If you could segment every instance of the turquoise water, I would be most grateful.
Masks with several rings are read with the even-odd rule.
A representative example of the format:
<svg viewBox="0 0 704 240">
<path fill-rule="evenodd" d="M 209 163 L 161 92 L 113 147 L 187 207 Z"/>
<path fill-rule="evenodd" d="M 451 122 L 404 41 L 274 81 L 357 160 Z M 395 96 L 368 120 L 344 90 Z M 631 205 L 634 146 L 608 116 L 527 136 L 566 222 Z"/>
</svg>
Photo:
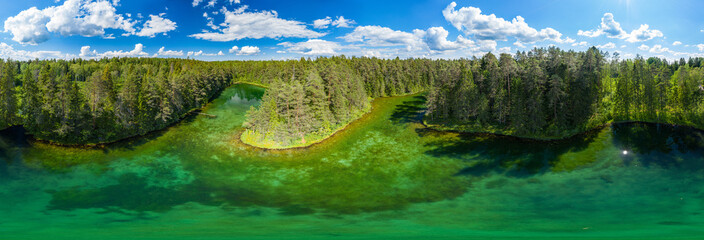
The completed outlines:
<svg viewBox="0 0 704 240">
<path fill-rule="evenodd" d="M 100 148 L 87 149 L 58 147 L 28 140 L 20 127 L 0 132 L 0 239 L 149 239 L 172 238 L 213 239 L 426 239 L 430 238 L 555 239 L 702 239 L 704 230 L 704 133 L 686 128 L 639 124 L 620 124 L 557 142 L 525 141 L 507 137 L 434 132 L 419 124 L 424 98 L 417 96 L 376 99 L 371 113 L 328 141 L 305 150 L 269 151 L 250 148 L 239 143 L 238 136 L 247 108 L 257 104 L 263 89 L 247 85 L 237 85 L 230 88 L 202 111 L 218 118 L 193 115 L 165 130 Z"/>
</svg>

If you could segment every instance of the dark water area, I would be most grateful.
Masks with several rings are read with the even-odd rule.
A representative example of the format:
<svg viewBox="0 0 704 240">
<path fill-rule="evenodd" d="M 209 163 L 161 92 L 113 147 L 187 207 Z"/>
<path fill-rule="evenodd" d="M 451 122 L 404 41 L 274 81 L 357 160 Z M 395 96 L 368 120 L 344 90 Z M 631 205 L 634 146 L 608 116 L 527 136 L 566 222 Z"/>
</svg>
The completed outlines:
<svg viewBox="0 0 704 240">
<path fill-rule="evenodd" d="M 98 148 L 71 148 L 50 145 L 28 139 L 20 126 L 0 131 L 0 239 L 124 239 L 194 238 L 199 239 L 387 239 L 391 238 L 422 239 L 437 237 L 452 239 L 482 238 L 503 239 L 660 239 L 664 238 L 699 239 L 704 233 L 704 134 L 691 128 L 641 123 L 619 124 L 559 141 L 530 141 L 502 136 L 440 132 L 424 128 L 421 122 L 425 99 L 422 95 L 378 99 L 373 102 L 373 111 L 327 141 L 302 150 L 267 151 L 244 146 L 237 139 L 248 108 L 258 105 L 264 89 L 248 85 L 237 85 L 229 88 L 202 111 L 217 118 L 195 114 L 168 129 Z"/>
</svg>

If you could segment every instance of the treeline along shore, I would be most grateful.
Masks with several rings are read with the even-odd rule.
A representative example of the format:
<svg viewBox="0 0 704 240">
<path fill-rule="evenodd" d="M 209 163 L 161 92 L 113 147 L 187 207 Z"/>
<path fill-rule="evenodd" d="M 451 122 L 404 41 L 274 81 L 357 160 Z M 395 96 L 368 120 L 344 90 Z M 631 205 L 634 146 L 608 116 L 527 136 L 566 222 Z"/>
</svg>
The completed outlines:
<svg viewBox="0 0 704 240">
<path fill-rule="evenodd" d="M 469 132 L 487 132 L 533 138 L 561 138 L 615 121 L 636 121 L 682 125 L 704 129 L 704 58 L 692 58 L 673 61 L 656 58 L 620 59 L 619 55 L 602 52 L 593 47 L 584 52 L 565 51 L 553 47 L 534 49 L 530 51 L 496 55 L 488 53 L 480 58 L 447 60 L 415 59 L 391 59 L 335 57 L 281 61 L 236 61 L 208 62 L 184 59 L 132 58 L 16 61 L 4 59 L 0 64 L 0 129 L 19 124 L 35 138 L 60 144 L 77 145 L 107 143 L 161 129 L 181 119 L 189 112 L 206 104 L 228 86 L 237 83 L 249 83 L 267 87 L 260 106 L 249 109 L 241 138 L 244 143 L 264 148 L 285 148 L 306 146 L 321 141 L 372 109 L 369 101 L 375 98 L 425 92 L 427 97 L 424 124 L 435 129 Z"/>
</svg>

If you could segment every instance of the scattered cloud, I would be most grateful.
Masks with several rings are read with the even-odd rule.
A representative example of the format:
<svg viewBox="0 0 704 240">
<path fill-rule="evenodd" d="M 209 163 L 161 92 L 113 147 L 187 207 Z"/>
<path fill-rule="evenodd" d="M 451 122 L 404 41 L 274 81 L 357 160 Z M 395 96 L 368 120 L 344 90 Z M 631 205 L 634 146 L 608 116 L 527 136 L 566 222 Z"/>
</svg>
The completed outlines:
<svg viewBox="0 0 704 240">
<path fill-rule="evenodd" d="M 456 3 L 452 1 L 442 12 L 444 17 L 448 21 L 457 29 L 464 32 L 466 36 L 474 36 L 477 40 L 486 41 L 506 41 L 508 37 L 513 37 L 518 41 L 525 43 L 531 43 L 549 40 L 561 43 L 570 43 L 575 41 L 572 39 L 562 40 L 562 34 L 553 28 L 544 28 L 539 31 L 529 26 L 521 16 L 517 16 L 510 21 L 498 17 L 493 14 L 489 15 L 484 15 L 479 8 L 473 7 L 463 7 L 459 9 L 455 9 Z"/>
<path fill-rule="evenodd" d="M 200 51 L 190 51 L 187 53 L 187 57 L 196 56 L 209 56 L 207 57 L 217 56 L 221 54 L 223 52 L 221 51 L 217 53 L 206 53 L 202 50 L 198 50 Z"/>
<path fill-rule="evenodd" d="M 578 35 L 582 36 L 591 37 L 597 37 L 601 35 L 605 35 L 610 38 L 617 38 L 622 39 L 627 37 L 627 33 L 621 28 L 620 23 L 616 22 L 612 13 L 605 13 L 602 19 L 600 27 L 595 30 L 590 30 L 586 31 L 580 30 L 578 31 Z"/>
<path fill-rule="evenodd" d="M 358 26 L 351 32 L 340 38 L 348 42 L 359 42 L 373 47 L 388 46 L 406 46 L 407 50 L 419 49 L 424 45 L 422 39 L 424 32 L 420 30 L 414 30 L 414 33 L 410 33 L 391 29 L 387 27 L 375 26 Z"/>
<path fill-rule="evenodd" d="M 461 50 L 468 50 L 473 53 L 480 51 L 486 52 L 495 50 L 497 45 L 496 41 L 488 40 L 483 40 L 473 41 L 459 35 L 455 41 L 448 40 L 449 32 L 442 27 L 431 27 L 426 30 L 414 29 L 413 32 L 406 32 L 379 26 L 358 26 L 350 33 L 339 38 L 350 43 L 355 47 L 363 47 L 368 49 L 359 50 L 366 56 L 372 56 L 377 57 L 385 55 L 427 57 L 434 55 Z"/>
<path fill-rule="evenodd" d="M 332 19 L 328 16 L 327 18 L 314 20 L 313 24 L 314 28 L 321 29 L 326 29 L 332 23 Z"/>
<path fill-rule="evenodd" d="M 237 46 L 233 46 L 230 50 L 229 48 L 229 53 L 233 53 L 237 55 L 254 55 L 260 53 L 260 49 L 258 47 L 254 46 L 243 46 L 241 49 Z"/>
<path fill-rule="evenodd" d="M 7 58 L 17 60 L 22 60 L 45 59 L 65 59 L 74 58 L 77 56 L 70 54 L 66 54 L 59 51 L 35 51 L 17 50 L 13 47 L 3 42 L 0 42 L 0 54 L 3 58 Z"/>
<path fill-rule="evenodd" d="M 115 51 L 107 51 L 103 53 L 99 53 L 95 50 L 91 51 L 91 46 L 83 46 L 80 51 L 80 57 L 85 58 L 103 58 L 126 57 L 147 57 L 150 55 L 143 51 L 144 47 L 141 43 L 136 44 L 134 49 L 130 51 L 121 51 L 123 50 Z"/>
<path fill-rule="evenodd" d="M 319 29 L 324 29 L 329 28 L 327 27 L 331 25 L 340 28 L 350 28 L 356 23 L 354 20 L 346 19 L 342 16 L 338 16 L 336 20 L 333 21 L 331 17 L 328 16 L 328 17 L 321 19 L 314 20 L 313 24 L 314 28 Z"/>
<path fill-rule="evenodd" d="M 336 20 L 332 22 L 332 25 L 337 27 L 340 28 L 351 28 L 352 26 L 353 25 L 357 23 L 354 20 L 346 19 L 342 16 L 338 16 Z"/>
<path fill-rule="evenodd" d="M 677 46 L 682 44 L 683 43 L 679 41 L 675 41 L 671 44 L 674 46 Z"/>
<path fill-rule="evenodd" d="M 162 18 L 163 14 L 158 15 L 150 15 L 150 19 L 144 23 L 144 27 L 140 31 L 135 33 L 135 35 L 140 36 L 153 38 L 157 34 L 161 34 L 162 32 L 165 36 L 167 32 L 175 30 L 177 26 L 176 23 L 168 19 Z"/>
<path fill-rule="evenodd" d="M 629 34 L 627 39 L 625 40 L 628 42 L 634 43 L 635 42 L 640 42 L 650 40 L 657 37 L 663 37 L 663 33 L 659 30 L 649 29 L 649 25 L 645 24 L 642 24 L 638 29 L 634 30 Z"/>
<path fill-rule="evenodd" d="M 343 47 L 337 43 L 329 41 L 318 39 L 310 39 L 309 41 L 295 43 L 287 42 L 277 44 L 285 47 L 288 52 L 298 53 L 300 54 L 316 56 L 327 56 L 336 55 L 338 50 L 341 50 Z"/>
<path fill-rule="evenodd" d="M 625 39 L 625 41 L 633 43 L 638 42 L 646 41 L 658 37 L 662 37 L 664 36 L 662 32 L 654 29 L 650 29 L 648 24 L 641 24 L 639 28 L 634 30 L 629 34 L 621 27 L 619 22 L 615 21 L 612 13 L 605 13 L 603 17 L 600 25 L 597 29 L 584 31 L 585 30 L 578 30 L 578 35 L 592 38 L 604 35 L 610 38 Z"/>
<path fill-rule="evenodd" d="M 582 41 L 580 42 L 576 42 L 570 45 L 573 46 L 583 46 L 581 47 L 587 46 L 588 43 L 586 41 Z"/>
<path fill-rule="evenodd" d="M 611 49 L 616 48 L 616 45 L 612 42 L 607 43 L 602 45 L 597 45 L 596 47 L 600 49 Z"/>
<path fill-rule="evenodd" d="M 114 39 L 113 34 L 107 34 L 105 30 L 121 30 L 123 36 L 135 35 L 152 37 L 156 34 L 174 30 L 177 24 L 168 19 L 162 18 L 163 14 L 158 16 L 150 15 L 151 19 L 146 22 L 138 33 L 136 25 L 140 22 L 130 19 L 131 14 L 120 15 L 115 8 L 120 1 L 86 0 L 67 0 L 61 5 L 47 7 L 41 10 L 35 7 L 22 11 L 18 15 L 10 17 L 4 21 L 5 32 L 10 32 L 13 36 L 13 40 L 20 43 L 35 45 L 49 40 L 52 32 L 65 36 L 77 35 L 87 37 L 102 37 L 108 39 Z"/>
<path fill-rule="evenodd" d="M 459 49 L 473 46 L 474 42 L 470 40 L 466 39 L 461 36 L 458 36 L 456 41 L 452 42 L 447 40 L 448 31 L 441 27 L 432 27 L 426 31 L 423 39 L 430 49 L 434 51 L 440 51 L 455 50 Z"/>
<path fill-rule="evenodd" d="M 518 41 L 517 41 L 512 44 L 520 48 L 526 48 L 526 46 L 522 43 Z"/>
<path fill-rule="evenodd" d="M 704 51 L 704 44 L 699 44 L 695 46 L 700 50 L 698 51 Z"/>
<path fill-rule="evenodd" d="M 260 49 L 258 47 L 254 46 L 243 46 L 239 52 L 238 55 L 254 55 L 260 53 Z"/>
<path fill-rule="evenodd" d="M 155 56 L 175 57 L 183 56 L 184 55 L 183 51 L 177 51 L 169 50 L 165 50 L 165 47 L 161 47 Z"/>
<path fill-rule="evenodd" d="M 655 45 L 648 51 L 651 53 L 656 53 L 671 52 L 669 49 L 670 48 L 664 48 L 660 45 Z"/>
<path fill-rule="evenodd" d="M 295 37 L 300 38 L 314 38 L 324 36 L 325 34 L 308 29 L 304 23 L 298 21 L 279 18 L 277 11 L 246 12 L 247 5 L 235 11 L 222 10 L 223 14 L 225 15 L 225 19 L 223 23 L 219 24 L 222 28 L 212 32 L 204 29 L 202 33 L 193 34 L 188 36 L 199 39 L 222 42 L 237 40 L 248 38 L 256 39 L 267 38 Z"/>
<path fill-rule="evenodd" d="M 206 5 L 206 7 L 210 7 L 210 8 L 214 7 L 217 2 L 217 0 L 209 0 L 209 1 Z"/>
<path fill-rule="evenodd" d="M 704 57 L 704 54 L 698 53 L 680 52 L 674 51 L 661 45 L 657 44 L 650 47 L 644 44 L 637 48 L 643 51 L 647 51 L 652 54 L 657 54 L 652 56 L 661 58 L 665 58 L 669 60 L 675 60 L 680 57 Z M 704 44 L 700 44 L 701 46 L 700 50 L 704 51 Z"/>
</svg>

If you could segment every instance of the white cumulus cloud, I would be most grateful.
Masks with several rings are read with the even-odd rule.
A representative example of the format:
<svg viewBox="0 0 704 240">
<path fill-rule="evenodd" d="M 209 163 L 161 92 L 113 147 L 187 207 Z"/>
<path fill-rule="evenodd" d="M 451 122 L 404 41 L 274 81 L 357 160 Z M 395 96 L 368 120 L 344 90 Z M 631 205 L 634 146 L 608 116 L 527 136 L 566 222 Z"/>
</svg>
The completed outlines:
<svg viewBox="0 0 704 240">
<path fill-rule="evenodd" d="M 312 38 L 324 36 L 325 34 L 308 29 L 304 23 L 298 21 L 279 18 L 277 11 L 245 12 L 246 6 L 234 11 L 222 10 L 225 17 L 224 23 L 219 24 L 222 28 L 215 31 L 211 31 L 205 30 L 201 33 L 189 35 L 191 37 L 212 41 L 224 42 L 249 38 L 255 39 L 268 38 L 293 37 L 304 38 Z"/>
<path fill-rule="evenodd" d="M 10 32 L 13 36 L 12 40 L 25 44 L 35 44 L 47 41 L 50 36 L 50 34 L 46 27 L 46 23 L 49 21 L 49 17 L 35 7 L 22 11 L 18 15 L 8 18 L 4 23 L 4 32 Z"/>
<path fill-rule="evenodd" d="M 103 58 L 126 57 L 147 57 L 150 55 L 143 51 L 144 47 L 141 43 L 136 44 L 134 49 L 130 51 L 117 50 L 113 51 L 107 51 L 103 53 L 99 53 L 93 49 L 91 52 L 91 46 L 83 46 L 80 51 L 80 57 L 85 58 Z"/>
<path fill-rule="evenodd" d="M 649 25 L 645 24 L 642 24 L 638 29 L 634 30 L 629 34 L 627 39 L 625 40 L 628 42 L 632 42 L 630 43 L 645 41 L 650 40 L 657 37 L 663 37 L 663 33 L 661 31 L 653 29 L 649 29 Z"/>
<path fill-rule="evenodd" d="M 332 25 L 337 27 L 340 28 L 351 28 L 352 26 L 353 25 L 357 23 L 354 20 L 346 19 L 342 16 L 338 16 L 336 20 L 332 22 Z"/>
<path fill-rule="evenodd" d="M 658 30 L 654 29 L 650 29 L 649 24 L 641 24 L 639 28 L 631 31 L 630 33 L 627 33 L 621 26 L 619 22 L 615 21 L 614 17 L 612 13 L 605 13 L 602 18 L 601 25 L 597 29 L 584 31 L 585 30 L 578 30 L 578 35 L 589 37 L 596 37 L 604 35 L 610 38 L 625 39 L 625 41 L 633 43 L 638 42 L 646 41 L 658 37 L 662 37 L 664 36 L 662 32 Z"/>
<path fill-rule="evenodd" d="M 184 55 L 183 51 L 165 50 L 165 47 L 162 46 L 159 50 L 156 55 L 158 56 L 175 57 L 182 56 Z"/>
<path fill-rule="evenodd" d="M 672 45 L 675 46 L 681 45 L 683 43 L 679 41 L 674 41 Z"/>
<path fill-rule="evenodd" d="M 261 52 L 259 48 L 260 47 L 252 46 L 244 46 L 241 48 L 240 48 L 237 46 L 233 46 L 230 50 L 229 48 L 229 53 L 233 53 L 237 55 L 253 55 L 257 54 Z"/>
<path fill-rule="evenodd" d="M 414 29 L 412 33 L 401 31 L 379 26 L 358 26 L 352 32 L 340 37 L 347 42 L 356 43 L 360 43 L 369 47 L 404 47 L 407 52 L 412 52 L 420 53 L 424 51 L 434 54 L 442 52 L 464 49 L 469 49 L 487 51 L 493 51 L 497 45 L 495 41 L 489 40 L 480 40 L 476 43 L 459 35 L 455 41 L 448 40 L 449 32 L 442 27 L 432 27 L 427 30 Z"/>
<path fill-rule="evenodd" d="M 66 59 L 75 58 L 75 55 L 70 54 L 66 54 L 59 51 L 34 51 L 18 50 L 6 43 L 0 41 L 0 55 L 3 58 L 8 58 L 16 60 L 22 60 L 45 59 Z"/>
<path fill-rule="evenodd" d="M 174 22 L 157 16 L 147 21 L 140 32 L 135 31 L 138 21 L 130 20 L 130 14 L 123 15 L 118 13 L 115 7 L 119 5 L 119 1 L 92 0 L 65 0 L 62 5 L 52 6 L 40 10 L 35 7 L 30 8 L 21 12 L 17 15 L 8 18 L 4 23 L 5 32 L 11 32 L 14 41 L 24 44 L 36 44 L 47 41 L 53 32 L 65 36 L 79 35 L 86 37 L 94 37 L 98 36 L 108 39 L 114 38 L 113 34 L 107 34 L 106 30 L 114 29 L 123 31 L 122 35 L 127 36 L 135 34 L 152 37 L 160 31 L 159 27 L 173 30 L 176 26 Z"/>
<path fill-rule="evenodd" d="M 597 45 L 596 47 L 600 49 L 611 49 L 616 48 L 616 45 L 612 42 L 608 42 L 610 43 L 607 43 L 603 45 Z"/>
<path fill-rule="evenodd" d="M 321 29 L 329 28 L 327 27 L 332 23 L 332 19 L 328 16 L 327 18 L 314 20 L 313 24 L 314 28 Z"/>
<path fill-rule="evenodd" d="M 461 36 L 458 36 L 457 40 L 453 42 L 447 40 L 448 31 L 441 27 L 433 27 L 426 30 L 424 38 L 425 42 L 431 50 L 437 51 L 441 51 L 454 50 L 469 47 L 475 44 L 473 41 L 466 39 Z"/>
<path fill-rule="evenodd" d="M 160 17 L 164 14 L 158 15 L 150 15 L 150 20 L 146 21 L 143 28 L 138 32 L 134 35 L 148 37 L 153 37 L 157 34 L 162 34 L 160 33 L 166 34 L 167 32 L 175 30 L 177 27 L 176 23 L 168 19 Z"/>
<path fill-rule="evenodd" d="M 336 55 L 337 53 L 336 51 L 343 48 L 338 43 L 319 39 L 311 39 L 307 41 L 295 43 L 285 42 L 278 44 L 286 48 L 288 52 L 298 53 L 300 54 L 318 56 L 325 56 Z"/>
<path fill-rule="evenodd" d="M 590 30 L 586 31 L 580 30 L 578 31 L 578 35 L 589 37 L 597 37 L 601 35 L 605 35 L 610 38 L 617 38 L 622 39 L 627 37 L 627 33 L 621 28 L 620 23 L 616 22 L 612 13 L 605 13 L 601 20 L 601 25 L 595 30 Z"/>
<path fill-rule="evenodd" d="M 254 46 L 243 46 L 238 53 L 238 55 L 252 55 L 260 53 L 260 49 L 258 47 Z"/>
<path fill-rule="evenodd" d="M 651 53 L 655 53 L 672 52 L 668 49 L 670 48 L 664 48 L 660 45 L 655 45 L 648 51 Z"/>
<path fill-rule="evenodd" d="M 347 34 L 341 38 L 348 42 L 361 42 L 373 47 L 384 46 L 405 46 L 409 50 L 421 48 L 424 44 L 422 38 L 425 32 L 421 30 L 414 30 L 414 33 L 410 33 L 391 29 L 386 27 L 376 26 L 358 26 L 352 32 Z"/>
<path fill-rule="evenodd" d="M 478 40 L 505 41 L 509 37 L 514 37 L 518 41 L 525 43 L 531 43 L 539 41 L 551 40 L 560 43 L 566 42 L 562 38 L 562 34 L 556 30 L 551 28 L 545 28 L 538 31 L 528 25 L 523 17 L 517 16 L 510 21 L 508 21 L 493 14 L 489 15 L 484 15 L 479 8 L 473 7 L 463 7 L 459 9 L 455 9 L 456 3 L 452 1 L 442 12 L 444 17 L 448 21 L 456 28 L 462 31 L 467 35 L 472 35 Z"/>
<path fill-rule="evenodd" d="M 324 29 L 329 28 L 327 27 L 331 25 L 340 28 L 351 28 L 356 22 L 353 20 L 347 19 L 343 17 L 345 16 L 338 16 L 336 20 L 333 21 L 331 17 L 327 16 L 326 18 L 314 20 L 313 24 L 314 28 L 320 29 Z"/>
</svg>

